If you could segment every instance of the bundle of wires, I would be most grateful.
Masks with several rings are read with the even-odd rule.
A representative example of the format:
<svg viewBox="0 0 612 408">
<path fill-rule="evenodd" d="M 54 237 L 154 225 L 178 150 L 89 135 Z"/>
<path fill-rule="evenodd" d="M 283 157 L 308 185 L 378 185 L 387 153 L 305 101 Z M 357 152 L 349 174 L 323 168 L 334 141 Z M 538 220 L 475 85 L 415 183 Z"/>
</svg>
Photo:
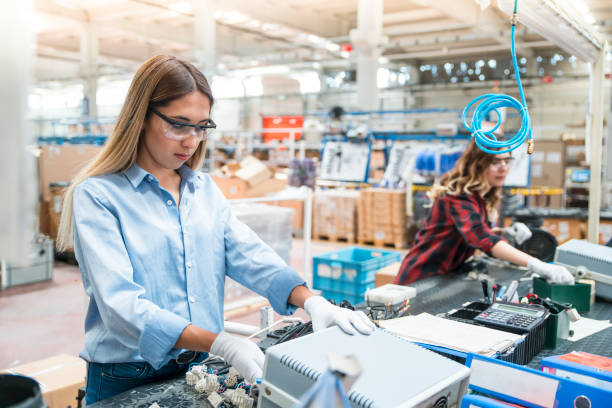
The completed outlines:
<svg viewBox="0 0 612 408">
<path fill-rule="evenodd" d="M 471 101 L 466 107 L 463 112 L 462 119 L 463 125 L 471 132 L 478 147 L 487 153 L 492 154 L 497 154 L 509 152 L 515 149 L 521 145 L 528 139 L 528 146 L 527 151 L 530 155 L 533 151 L 533 141 L 531 127 L 531 120 L 528 112 L 519 72 L 515 49 L 515 35 L 517 16 L 517 6 L 518 0 L 515 0 L 511 31 L 511 45 L 512 61 L 521 101 L 519 101 L 513 97 L 503 94 L 485 94 L 478 97 Z M 501 124 L 502 117 L 499 110 L 501 108 L 511 108 L 517 110 L 521 118 L 521 126 L 518 132 L 511 138 L 507 140 L 498 141 L 494 134 Z M 483 129 L 483 122 L 491 112 L 497 113 L 497 123 L 492 129 L 488 130 Z M 472 116 L 471 126 L 467 124 L 466 117 L 471 107 L 477 104 L 479 105 L 474 109 Z"/>
</svg>

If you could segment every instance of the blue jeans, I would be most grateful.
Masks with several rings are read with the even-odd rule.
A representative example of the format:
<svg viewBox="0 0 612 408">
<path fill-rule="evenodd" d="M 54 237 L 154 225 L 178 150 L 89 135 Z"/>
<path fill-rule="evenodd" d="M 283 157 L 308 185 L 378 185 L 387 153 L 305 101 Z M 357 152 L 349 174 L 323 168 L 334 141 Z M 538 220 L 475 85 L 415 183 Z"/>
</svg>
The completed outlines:
<svg viewBox="0 0 612 408">
<path fill-rule="evenodd" d="M 186 372 L 191 363 L 178 364 L 174 359 L 156 371 L 150 364 L 143 362 L 117 363 L 101 363 L 89 362 L 88 365 L 86 383 L 86 406 L 111 397 L 133 388 L 150 383 L 170 378 Z M 208 353 L 200 353 L 192 362 L 199 362 L 208 357 Z"/>
</svg>

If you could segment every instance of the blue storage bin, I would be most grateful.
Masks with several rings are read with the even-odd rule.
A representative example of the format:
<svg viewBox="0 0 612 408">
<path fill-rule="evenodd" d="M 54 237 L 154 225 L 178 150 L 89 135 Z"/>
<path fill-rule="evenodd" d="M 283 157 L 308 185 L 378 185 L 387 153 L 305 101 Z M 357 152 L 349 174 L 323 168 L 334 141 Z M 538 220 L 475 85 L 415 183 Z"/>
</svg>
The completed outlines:
<svg viewBox="0 0 612 408">
<path fill-rule="evenodd" d="M 316 285 L 322 283 L 328 283 L 327 280 L 336 280 L 353 284 L 363 284 L 373 282 L 377 271 L 382 268 L 395 262 L 401 261 L 401 253 L 398 251 L 386 250 L 358 247 L 348 247 L 340 250 L 327 253 L 313 257 L 313 287 L 316 289 L 325 289 Z M 321 278 L 327 278 L 323 282 Z"/>
<path fill-rule="evenodd" d="M 330 300 L 334 300 L 339 305 L 343 300 L 347 300 L 349 302 L 353 305 L 359 304 L 360 303 L 364 303 L 365 299 L 364 295 L 353 295 L 341 293 L 340 292 L 328 291 L 322 290 L 322 296 L 326 299 Z"/>
<path fill-rule="evenodd" d="M 337 292 L 350 295 L 360 295 L 363 297 L 366 291 L 375 287 L 375 281 L 368 282 L 364 283 L 348 282 L 341 280 L 314 276 L 313 279 L 313 287 L 320 290 L 327 291 Z"/>
</svg>

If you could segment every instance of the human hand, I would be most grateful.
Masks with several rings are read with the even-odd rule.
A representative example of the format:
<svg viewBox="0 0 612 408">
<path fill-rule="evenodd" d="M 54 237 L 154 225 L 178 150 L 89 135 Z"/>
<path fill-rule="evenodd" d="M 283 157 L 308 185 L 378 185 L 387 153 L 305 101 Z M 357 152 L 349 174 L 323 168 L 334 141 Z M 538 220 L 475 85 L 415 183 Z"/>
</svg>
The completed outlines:
<svg viewBox="0 0 612 408">
<path fill-rule="evenodd" d="M 264 358 L 264 354 L 255 343 L 247 339 L 233 336 L 223 331 L 218 334 L 211 347 L 210 352 L 225 359 L 227 363 L 231 365 L 250 383 L 255 383 L 257 379 L 262 377 L 263 373 Z"/>
<path fill-rule="evenodd" d="M 519 245 L 531 238 L 532 234 L 531 230 L 523 223 L 517 222 L 511 225 L 510 227 L 504 228 L 504 233 L 511 237 Z"/>
<path fill-rule="evenodd" d="M 304 302 L 304 308 L 311 317 L 313 328 L 315 332 L 334 325 L 338 325 L 345 333 L 352 335 L 358 332 L 368 335 L 374 331 L 376 327 L 367 317 L 364 313 L 360 311 L 356 312 L 351 310 L 333 305 L 321 296 L 311 296 Z"/>
<path fill-rule="evenodd" d="M 548 283 L 567 284 L 575 284 L 573 275 L 563 266 L 545 263 L 535 258 L 529 261 L 527 267 L 529 272 L 534 273 L 546 279 Z"/>
</svg>

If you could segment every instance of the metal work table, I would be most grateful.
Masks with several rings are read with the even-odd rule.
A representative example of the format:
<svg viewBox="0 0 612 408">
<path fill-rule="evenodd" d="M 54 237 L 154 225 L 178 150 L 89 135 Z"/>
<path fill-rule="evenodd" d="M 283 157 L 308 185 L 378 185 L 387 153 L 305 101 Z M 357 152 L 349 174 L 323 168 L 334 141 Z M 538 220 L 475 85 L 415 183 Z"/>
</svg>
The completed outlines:
<svg viewBox="0 0 612 408">
<path fill-rule="evenodd" d="M 156 401 L 161 408 L 174 407 L 180 408 L 203 407 L 212 407 L 204 397 L 186 384 L 184 376 L 178 376 L 169 380 L 138 387 L 108 399 L 92 405 L 98 408 L 110 407 L 117 408 L 128 407 L 147 408 Z M 449 275 L 429 278 L 411 284 L 417 288 L 417 298 L 411 301 L 411 314 L 426 312 L 433 314 L 443 313 L 460 306 L 467 301 L 482 298 L 482 288 L 480 282 L 468 279 L 465 275 Z M 540 360 L 547 356 L 567 353 L 574 350 L 587 352 L 612 357 L 612 326 L 584 339 L 575 342 L 562 340 L 555 350 L 543 349 L 528 365 L 533 368 L 539 368 Z M 491 266 L 489 270 L 489 276 L 495 279 L 498 283 L 507 284 L 511 281 L 519 278 L 522 272 L 513 268 L 506 268 Z M 584 317 L 602 320 L 612 319 L 612 303 L 598 301 Z M 518 292 L 521 296 L 530 291 L 530 282 L 521 282 Z"/>
</svg>

